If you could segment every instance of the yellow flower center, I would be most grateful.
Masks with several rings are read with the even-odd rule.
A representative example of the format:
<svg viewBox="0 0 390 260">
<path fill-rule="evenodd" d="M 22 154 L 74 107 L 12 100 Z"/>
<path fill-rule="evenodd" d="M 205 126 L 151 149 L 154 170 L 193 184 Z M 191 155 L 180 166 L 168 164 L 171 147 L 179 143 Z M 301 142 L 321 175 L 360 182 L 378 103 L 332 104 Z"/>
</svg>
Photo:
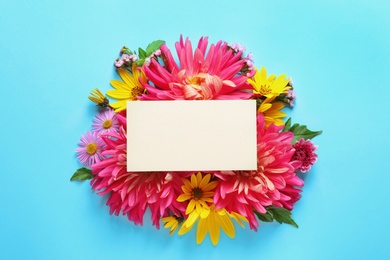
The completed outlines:
<svg viewBox="0 0 390 260">
<path fill-rule="evenodd" d="M 137 86 L 136 86 L 132 88 L 131 91 L 130 96 L 131 94 L 131 99 L 133 100 L 137 100 L 137 97 L 143 94 L 144 92 L 144 88 Z"/>
<path fill-rule="evenodd" d="M 204 77 L 201 77 L 195 76 L 193 77 L 188 79 L 187 81 L 189 85 L 198 86 L 200 86 L 206 82 L 204 81 L 206 81 Z"/>
<path fill-rule="evenodd" d="M 272 89 L 270 85 L 264 84 L 266 85 L 261 85 L 258 92 L 263 96 L 269 94 L 273 93 L 272 92 Z"/>
<path fill-rule="evenodd" d="M 194 188 L 192 191 L 192 195 L 194 199 L 201 199 L 203 195 L 203 191 L 199 188 Z"/>
<path fill-rule="evenodd" d="M 96 153 L 98 149 L 98 147 L 96 143 L 92 142 L 88 144 L 87 145 L 85 149 L 88 154 L 92 155 Z"/>
<path fill-rule="evenodd" d="M 108 119 L 104 121 L 102 125 L 104 129 L 109 129 L 112 125 L 112 120 Z"/>
</svg>

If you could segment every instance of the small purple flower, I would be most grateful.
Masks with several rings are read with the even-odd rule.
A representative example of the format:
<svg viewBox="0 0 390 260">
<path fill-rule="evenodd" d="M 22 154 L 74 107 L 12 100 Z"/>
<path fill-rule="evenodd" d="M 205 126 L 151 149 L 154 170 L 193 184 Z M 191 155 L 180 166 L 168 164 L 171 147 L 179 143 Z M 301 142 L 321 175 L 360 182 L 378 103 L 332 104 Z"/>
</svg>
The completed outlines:
<svg viewBox="0 0 390 260">
<path fill-rule="evenodd" d="M 98 134 L 110 132 L 114 132 L 118 133 L 119 131 L 119 124 L 116 113 L 111 109 L 106 109 L 103 111 L 99 112 L 99 114 L 94 118 L 92 126 L 92 129 L 98 133 Z"/>
<path fill-rule="evenodd" d="M 87 131 L 80 139 L 79 143 L 78 144 L 79 148 L 76 149 L 76 153 L 79 160 L 81 164 L 82 164 L 89 167 L 93 164 L 99 162 L 105 158 L 102 154 L 106 147 L 106 144 L 97 132 L 93 132 Z"/>
</svg>

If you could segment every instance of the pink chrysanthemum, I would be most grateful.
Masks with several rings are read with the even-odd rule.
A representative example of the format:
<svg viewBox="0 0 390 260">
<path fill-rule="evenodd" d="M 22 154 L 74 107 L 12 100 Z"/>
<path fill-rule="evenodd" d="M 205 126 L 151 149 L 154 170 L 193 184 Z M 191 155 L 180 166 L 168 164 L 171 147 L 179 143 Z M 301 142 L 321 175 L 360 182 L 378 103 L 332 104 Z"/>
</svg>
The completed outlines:
<svg viewBox="0 0 390 260">
<path fill-rule="evenodd" d="M 92 188 L 99 191 L 99 195 L 110 194 L 107 204 L 110 208 L 110 214 L 114 213 L 117 215 L 121 212 L 137 225 L 143 225 L 143 217 L 148 207 L 150 208 L 152 221 L 155 226 L 159 228 L 159 222 L 161 217 L 168 215 L 169 211 L 178 216 L 183 216 L 185 212 L 185 205 L 176 201 L 176 199 L 181 193 L 181 177 L 187 177 L 185 173 L 179 176 L 173 176 L 178 173 L 160 172 L 145 172 L 139 173 L 127 172 L 126 149 L 126 130 L 122 126 L 119 133 L 111 132 L 102 134 L 102 138 L 107 145 L 107 150 L 103 153 L 107 158 L 91 166 L 94 177 L 91 182 Z M 123 115 L 118 115 L 120 125 L 124 123 Z"/>
<path fill-rule="evenodd" d="M 93 132 L 87 131 L 80 139 L 79 143 L 78 144 L 80 147 L 76 149 L 76 153 L 78 158 L 80 162 L 81 163 L 86 166 L 90 166 L 95 163 L 100 161 L 105 158 L 102 154 L 102 153 L 105 149 L 105 144 L 101 137 L 99 136 L 97 132 Z"/>
<path fill-rule="evenodd" d="M 147 93 L 143 94 L 140 99 L 145 100 L 198 100 L 221 99 L 247 99 L 251 97 L 252 93 L 247 90 L 252 88 L 247 81 L 247 77 L 241 73 L 246 67 L 246 61 L 242 56 L 242 51 L 233 51 L 226 42 L 219 41 L 216 45 L 212 44 L 206 54 L 208 42 L 208 37 L 200 39 L 197 47 L 193 53 L 192 43 L 188 39 L 184 42 L 182 36 L 176 44 L 176 49 L 180 63 L 180 67 L 175 61 L 168 47 L 164 44 L 161 48 L 161 55 L 164 65 L 159 64 L 155 59 L 151 60 L 150 64 L 146 64 L 142 67 L 149 82 L 143 85 L 147 89 Z"/>
<path fill-rule="evenodd" d="M 258 167 L 257 171 L 232 171 L 217 173 L 214 174 L 222 180 L 216 189 L 214 199 L 217 208 L 226 208 L 229 212 L 234 211 L 246 217 L 249 221 L 251 229 L 257 230 L 258 222 L 255 216 L 254 211 L 262 213 L 266 213 L 265 206 L 274 205 L 278 206 L 291 205 L 297 199 L 296 192 L 299 195 L 300 190 L 295 188 L 295 186 L 303 186 L 303 181 L 296 176 L 295 172 L 300 163 L 291 160 L 294 150 L 291 144 L 293 133 L 289 132 L 279 132 L 282 127 L 278 127 L 272 124 L 267 128 L 263 117 L 260 113 L 257 118 L 257 141 Z M 290 198 L 290 194 L 295 196 Z"/>
<path fill-rule="evenodd" d="M 111 109 L 110 108 L 99 112 L 99 114 L 94 118 L 92 126 L 92 129 L 100 134 L 102 133 L 113 132 L 118 132 L 119 130 L 119 125 L 116 113 Z"/>
<path fill-rule="evenodd" d="M 305 172 L 309 171 L 311 167 L 317 160 L 318 155 L 314 152 L 318 147 L 313 144 L 310 140 L 306 140 L 302 138 L 294 144 L 295 152 L 292 160 L 296 160 L 301 162 L 302 163 L 299 169 L 301 172 Z"/>
</svg>

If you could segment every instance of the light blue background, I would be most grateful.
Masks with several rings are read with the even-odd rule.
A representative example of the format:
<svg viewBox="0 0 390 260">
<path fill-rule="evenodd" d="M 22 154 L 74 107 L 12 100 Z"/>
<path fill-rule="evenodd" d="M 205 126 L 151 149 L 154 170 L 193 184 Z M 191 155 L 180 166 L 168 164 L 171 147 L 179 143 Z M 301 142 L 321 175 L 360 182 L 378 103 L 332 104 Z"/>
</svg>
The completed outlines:
<svg viewBox="0 0 390 260">
<path fill-rule="evenodd" d="M 281 1 L 129 1 L 50 1 L 4 1 L 0 2 L 0 79 L 2 114 L 0 121 L 1 172 L 0 259 L 132 259 L 139 257 L 166 259 L 231 259 L 235 258 L 270 259 L 385 259 L 390 257 L 389 196 L 389 158 L 390 134 L 389 117 L 390 36 L 389 1 L 361 1 Z M 195 42 L 203 35 L 210 36 L 210 43 L 222 39 L 231 43 L 243 43 L 253 53 L 257 67 L 265 65 L 270 73 L 286 73 L 294 79 L 298 100 L 290 114 L 295 122 L 306 124 L 313 130 L 324 130 L 323 134 L 315 139 L 318 149 L 319 161 L 307 176 L 302 198 L 296 205 L 292 215 L 301 228 L 296 229 L 287 225 L 262 224 L 258 232 L 239 228 L 234 241 L 223 235 L 218 246 L 213 248 L 207 237 L 202 245 L 195 245 L 195 232 L 181 237 L 175 235 L 170 237 L 167 229 L 156 230 L 147 218 L 143 227 L 133 225 L 124 217 L 109 216 L 104 199 L 92 192 L 88 183 L 70 183 L 69 178 L 79 166 L 74 153 L 79 138 L 90 126 L 95 106 L 87 99 L 89 91 L 97 86 L 104 91 L 110 89 L 109 80 L 116 76 L 112 64 L 122 46 L 126 45 L 133 49 L 144 46 L 156 39 L 164 39 L 172 49 L 180 34 L 188 36 Z"/>
</svg>

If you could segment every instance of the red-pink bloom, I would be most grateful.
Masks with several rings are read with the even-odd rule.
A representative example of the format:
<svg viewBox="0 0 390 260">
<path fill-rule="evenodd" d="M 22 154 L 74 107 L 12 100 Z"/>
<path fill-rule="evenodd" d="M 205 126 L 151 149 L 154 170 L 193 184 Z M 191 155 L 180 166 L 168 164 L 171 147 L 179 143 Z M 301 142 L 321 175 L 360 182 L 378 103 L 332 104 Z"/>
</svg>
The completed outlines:
<svg viewBox="0 0 390 260">
<path fill-rule="evenodd" d="M 184 215 L 185 211 L 185 206 L 181 203 L 177 202 L 176 199 L 181 193 L 181 177 L 186 177 L 185 173 L 179 176 L 173 176 L 178 173 L 160 172 L 143 172 L 137 173 L 131 172 L 127 172 L 126 149 L 126 132 L 123 126 L 125 121 L 123 115 L 118 115 L 118 120 L 122 125 L 120 133 L 110 132 L 101 135 L 108 148 L 104 152 L 105 159 L 91 166 L 94 177 L 91 182 L 92 188 L 99 191 L 99 195 L 110 194 L 107 204 L 110 208 L 110 214 L 114 213 L 117 215 L 121 212 L 127 215 L 129 220 L 133 221 L 136 225 L 143 224 L 143 217 L 148 207 L 150 208 L 152 221 L 155 226 L 159 229 L 159 222 L 161 217 L 168 215 L 169 211 L 173 212 L 177 216 Z"/>
<path fill-rule="evenodd" d="M 150 64 L 146 64 L 142 67 L 149 82 L 143 85 L 147 89 L 147 93 L 141 96 L 140 100 L 198 100 L 221 99 L 247 99 L 251 97 L 253 91 L 248 91 L 251 87 L 247 80 L 247 76 L 240 74 L 246 65 L 246 60 L 242 58 L 242 51 L 235 52 L 230 48 L 226 42 L 219 41 L 216 45 L 212 44 L 207 52 L 208 38 L 206 37 L 200 39 L 197 47 L 193 53 L 191 41 L 187 38 L 184 43 L 182 36 L 176 44 L 176 50 L 180 63 L 180 67 L 175 61 L 171 52 L 165 44 L 161 46 L 161 56 L 164 64 L 162 65 L 152 58 Z"/>
<path fill-rule="evenodd" d="M 297 200 L 300 190 L 295 188 L 295 186 L 303 186 L 303 181 L 296 176 L 295 172 L 300 163 L 291 160 L 295 150 L 293 148 L 291 142 L 294 133 L 288 132 L 279 132 L 283 126 L 270 125 L 267 129 L 263 116 L 260 113 L 257 118 L 257 143 L 258 166 L 257 171 L 232 171 L 216 173 L 214 174 L 223 180 L 219 184 L 216 189 L 214 199 L 217 208 L 226 208 L 229 212 L 234 211 L 248 218 L 251 229 L 257 230 L 258 222 L 255 216 L 254 211 L 262 213 L 266 213 L 265 207 L 271 205 L 280 206 L 291 205 Z"/>
<path fill-rule="evenodd" d="M 295 152 L 292 160 L 296 160 L 301 162 L 302 163 L 299 169 L 301 172 L 305 172 L 309 171 L 311 167 L 317 160 L 318 155 L 314 152 L 318 147 L 313 144 L 310 140 L 306 140 L 302 138 L 294 144 Z"/>
</svg>

